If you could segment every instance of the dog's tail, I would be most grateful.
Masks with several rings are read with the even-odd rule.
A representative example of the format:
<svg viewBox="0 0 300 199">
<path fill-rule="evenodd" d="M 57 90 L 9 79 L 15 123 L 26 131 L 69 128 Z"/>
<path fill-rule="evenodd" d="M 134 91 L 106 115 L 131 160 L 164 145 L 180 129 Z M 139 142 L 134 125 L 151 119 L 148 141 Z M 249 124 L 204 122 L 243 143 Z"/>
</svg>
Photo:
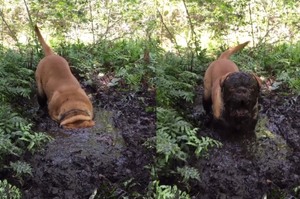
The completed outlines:
<svg viewBox="0 0 300 199">
<path fill-rule="evenodd" d="M 240 44 L 237 46 L 230 48 L 221 54 L 218 59 L 229 59 L 231 55 L 239 51 L 245 47 L 250 41 L 247 41 L 247 42 Z"/>
<path fill-rule="evenodd" d="M 39 41 L 42 46 L 43 50 L 45 54 L 45 56 L 51 55 L 54 54 L 50 47 L 48 46 L 40 32 L 38 27 L 36 24 L 34 28 L 37 35 Z"/>
</svg>

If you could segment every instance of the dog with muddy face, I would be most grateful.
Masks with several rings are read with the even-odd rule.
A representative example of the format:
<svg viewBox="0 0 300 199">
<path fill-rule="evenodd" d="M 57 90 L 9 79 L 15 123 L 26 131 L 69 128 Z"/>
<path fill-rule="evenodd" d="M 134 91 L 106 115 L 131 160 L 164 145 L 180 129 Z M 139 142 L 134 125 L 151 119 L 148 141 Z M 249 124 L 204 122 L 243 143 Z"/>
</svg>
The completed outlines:
<svg viewBox="0 0 300 199">
<path fill-rule="evenodd" d="M 95 125 L 93 118 L 93 107 L 91 102 L 85 92 L 81 87 L 78 81 L 71 72 L 70 68 L 66 60 L 62 57 L 54 53 L 44 40 L 37 26 L 34 27 L 39 41 L 42 46 L 45 56 L 39 63 L 36 70 L 35 75 L 38 93 L 38 101 L 41 107 L 45 107 L 48 103 L 48 111 L 51 118 L 59 123 L 63 128 L 70 129 L 91 127 Z"/>
<path fill-rule="evenodd" d="M 258 110 L 258 100 L 261 84 L 260 78 L 253 74 L 243 72 L 239 72 L 237 65 L 229 59 L 231 55 L 244 48 L 249 42 L 249 41 L 229 49 L 222 53 L 218 59 L 211 63 L 205 73 L 204 80 L 204 86 L 203 107 L 207 113 L 212 112 L 215 121 L 224 126 L 227 130 L 234 131 L 254 131 L 257 122 Z"/>
</svg>

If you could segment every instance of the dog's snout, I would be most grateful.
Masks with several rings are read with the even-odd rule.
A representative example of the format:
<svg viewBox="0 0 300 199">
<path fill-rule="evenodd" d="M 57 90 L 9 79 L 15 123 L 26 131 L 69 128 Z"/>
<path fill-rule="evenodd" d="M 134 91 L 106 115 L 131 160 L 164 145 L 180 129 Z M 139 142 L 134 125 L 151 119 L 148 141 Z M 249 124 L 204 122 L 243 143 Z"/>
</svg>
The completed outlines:
<svg viewBox="0 0 300 199">
<path fill-rule="evenodd" d="M 245 88 L 239 88 L 237 91 L 238 94 L 246 94 L 247 93 L 247 89 Z"/>
</svg>

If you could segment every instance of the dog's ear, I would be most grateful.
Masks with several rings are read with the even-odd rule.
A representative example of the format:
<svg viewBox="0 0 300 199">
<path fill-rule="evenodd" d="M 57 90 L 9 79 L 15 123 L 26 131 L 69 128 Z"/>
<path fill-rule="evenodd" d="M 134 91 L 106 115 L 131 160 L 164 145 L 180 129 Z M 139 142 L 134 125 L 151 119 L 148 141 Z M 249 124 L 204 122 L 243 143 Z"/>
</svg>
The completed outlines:
<svg viewBox="0 0 300 199">
<path fill-rule="evenodd" d="M 223 85 L 223 83 L 228 76 L 229 75 L 233 72 L 229 72 L 227 73 L 220 78 L 219 82 L 221 89 Z"/>
<path fill-rule="evenodd" d="M 231 72 L 230 72 L 220 77 L 219 82 L 214 83 L 212 89 L 212 100 L 213 104 L 212 107 L 213 111 L 213 115 L 215 119 L 220 119 L 222 113 L 223 107 L 222 91 L 223 83 L 227 77 Z"/>
<path fill-rule="evenodd" d="M 253 76 L 256 80 L 258 84 L 258 85 L 260 89 L 262 85 L 262 81 L 257 75 L 253 74 L 252 74 Z"/>
</svg>

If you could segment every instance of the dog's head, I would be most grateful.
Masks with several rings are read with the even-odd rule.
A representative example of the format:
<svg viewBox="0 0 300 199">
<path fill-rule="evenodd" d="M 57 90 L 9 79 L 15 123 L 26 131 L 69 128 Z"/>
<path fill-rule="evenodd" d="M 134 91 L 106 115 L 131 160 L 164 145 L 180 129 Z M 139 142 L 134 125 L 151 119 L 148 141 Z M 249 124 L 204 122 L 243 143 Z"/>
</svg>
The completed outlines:
<svg viewBox="0 0 300 199">
<path fill-rule="evenodd" d="M 73 109 L 73 110 L 68 111 L 60 115 L 59 120 L 61 128 L 62 126 L 65 130 L 66 129 L 87 128 L 95 125 L 95 122 L 91 119 L 93 118 L 92 114 L 86 111 L 77 109 Z"/>
<path fill-rule="evenodd" d="M 232 72 L 234 73 L 229 73 L 223 76 L 220 81 L 220 85 L 222 94 L 224 113 L 223 113 L 226 120 L 229 120 L 230 123 L 241 123 L 246 122 L 250 119 L 256 119 L 257 115 L 257 103 L 260 91 L 261 81 L 256 75 L 243 72 Z"/>
</svg>

